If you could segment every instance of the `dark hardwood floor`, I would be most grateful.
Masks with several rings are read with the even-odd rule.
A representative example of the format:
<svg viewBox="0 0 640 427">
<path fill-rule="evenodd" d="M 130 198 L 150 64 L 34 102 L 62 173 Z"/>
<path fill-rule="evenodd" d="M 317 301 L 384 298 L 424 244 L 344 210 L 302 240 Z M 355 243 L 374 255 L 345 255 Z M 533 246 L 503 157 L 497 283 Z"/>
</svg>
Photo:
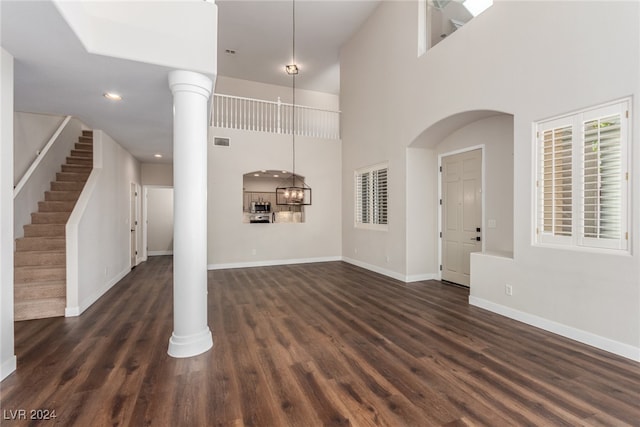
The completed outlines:
<svg viewBox="0 0 640 427">
<path fill-rule="evenodd" d="M 333 425 L 372 426 L 579 426 L 640 426 L 640 364 L 559 337 L 468 305 L 468 290 L 432 281 L 404 284 L 341 262 L 216 271 L 209 273 L 209 322 L 214 338 L 214 349 L 191 359 L 171 359 L 166 352 L 172 329 L 172 258 L 156 256 L 134 270 L 82 316 L 17 322 L 15 327 L 18 370 L 1 383 L 2 425 L 125 426 L 300 426 Z M 47 414 L 31 410 L 55 410 L 55 420 L 18 420 L 21 409 L 27 417 Z"/>
</svg>

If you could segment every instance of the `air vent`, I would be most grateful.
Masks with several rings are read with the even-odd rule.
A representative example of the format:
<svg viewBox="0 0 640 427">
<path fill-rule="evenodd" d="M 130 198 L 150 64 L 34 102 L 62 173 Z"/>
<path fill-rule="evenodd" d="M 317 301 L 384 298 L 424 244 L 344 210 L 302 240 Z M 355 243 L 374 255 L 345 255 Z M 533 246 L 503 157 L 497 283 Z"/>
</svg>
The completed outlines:
<svg viewBox="0 0 640 427">
<path fill-rule="evenodd" d="M 228 147 L 230 143 L 230 139 L 229 138 L 215 137 L 214 138 L 214 145 L 217 146 L 226 146 Z"/>
</svg>

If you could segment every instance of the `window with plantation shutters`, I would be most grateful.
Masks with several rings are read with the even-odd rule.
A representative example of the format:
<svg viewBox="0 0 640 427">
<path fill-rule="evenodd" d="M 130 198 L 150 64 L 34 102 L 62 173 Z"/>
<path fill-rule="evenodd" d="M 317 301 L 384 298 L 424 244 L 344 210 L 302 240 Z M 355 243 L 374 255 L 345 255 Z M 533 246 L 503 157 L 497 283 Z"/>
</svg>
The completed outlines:
<svg viewBox="0 0 640 427">
<path fill-rule="evenodd" d="M 628 250 L 629 187 L 628 138 L 630 100 L 624 100 L 536 124 L 536 159 L 537 163 L 536 192 L 536 242 L 582 247 Z"/>
<path fill-rule="evenodd" d="M 356 170 L 355 175 L 355 223 L 357 227 L 370 228 L 386 229 L 388 221 L 388 169 L 386 164 Z"/>
</svg>

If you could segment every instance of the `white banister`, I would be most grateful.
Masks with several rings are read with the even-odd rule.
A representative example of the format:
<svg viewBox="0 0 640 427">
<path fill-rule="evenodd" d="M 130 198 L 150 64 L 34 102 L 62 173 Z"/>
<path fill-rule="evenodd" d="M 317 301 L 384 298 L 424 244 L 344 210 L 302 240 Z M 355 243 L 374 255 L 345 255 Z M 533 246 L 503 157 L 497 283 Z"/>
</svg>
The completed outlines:
<svg viewBox="0 0 640 427">
<path fill-rule="evenodd" d="M 330 110 L 298 105 L 283 103 L 279 97 L 276 102 L 264 100 L 220 94 L 214 94 L 212 103 L 213 109 L 210 114 L 210 122 L 212 126 L 217 127 L 274 133 L 289 134 L 295 133 L 296 135 L 328 139 L 340 139 L 340 111 Z M 296 113 L 294 118 L 292 113 L 294 108 Z"/>
<path fill-rule="evenodd" d="M 73 116 L 66 116 L 63 121 L 51 137 L 26 171 L 14 188 L 14 200 L 38 166 L 47 153 L 53 145 L 69 122 Z"/>
</svg>

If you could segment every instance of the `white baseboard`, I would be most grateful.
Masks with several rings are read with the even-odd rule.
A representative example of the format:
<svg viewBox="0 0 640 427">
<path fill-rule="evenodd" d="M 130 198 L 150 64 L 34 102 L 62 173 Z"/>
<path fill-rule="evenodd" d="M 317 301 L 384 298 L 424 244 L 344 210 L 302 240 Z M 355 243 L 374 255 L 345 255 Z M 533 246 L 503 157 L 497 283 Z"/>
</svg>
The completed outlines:
<svg viewBox="0 0 640 427">
<path fill-rule="evenodd" d="M 16 370 L 17 364 L 17 359 L 15 355 L 13 355 L 8 359 L 1 364 L 0 367 L 0 381 L 4 380 L 4 379 Z"/>
<path fill-rule="evenodd" d="M 117 275 L 107 282 L 103 287 L 99 289 L 90 296 L 81 302 L 80 306 L 73 307 L 69 307 L 65 308 L 65 317 L 74 317 L 78 316 L 82 313 L 94 303 L 130 272 L 132 270 L 128 267 L 127 267 Z"/>
<path fill-rule="evenodd" d="M 339 261 L 343 259 L 339 255 L 334 257 L 328 257 L 306 258 L 296 259 L 274 260 L 256 261 L 232 263 L 210 264 L 206 267 L 210 270 L 228 269 L 257 267 L 296 264 L 313 263 Z"/>
<path fill-rule="evenodd" d="M 407 282 L 407 277 L 400 273 L 390 270 L 385 269 L 380 267 L 357 260 L 346 257 L 341 258 L 343 261 L 356 266 L 372 271 L 403 282 Z"/>
<path fill-rule="evenodd" d="M 616 341 L 553 321 L 479 298 L 470 296 L 469 301 L 470 304 L 541 329 L 600 349 L 635 361 L 640 362 L 640 348 Z"/>
<path fill-rule="evenodd" d="M 148 251 L 148 256 L 156 256 L 173 255 L 173 251 L 171 250 L 166 250 L 164 251 Z"/>
<path fill-rule="evenodd" d="M 343 261 L 357 266 L 392 278 L 406 283 L 429 280 L 435 280 L 439 278 L 438 274 L 426 274 L 410 275 L 406 275 L 374 265 L 361 261 L 346 257 L 342 257 Z"/>
<path fill-rule="evenodd" d="M 211 264 L 207 266 L 208 270 L 230 269 L 237 268 L 245 268 L 280 265 L 338 261 L 343 261 L 357 266 L 401 281 L 406 283 L 419 281 L 439 279 L 437 274 L 425 274 L 408 276 L 389 270 L 383 269 L 374 265 L 345 257 L 337 256 L 332 257 L 324 257 L 296 259 L 255 261 L 247 262 Z"/>
<path fill-rule="evenodd" d="M 414 282 L 432 280 L 439 280 L 439 275 L 434 273 L 432 274 L 426 274 L 412 275 L 406 276 L 406 280 L 405 280 L 407 283 Z"/>
<path fill-rule="evenodd" d="M 79 306 L 76 306 L 72 307 L 66 307 L 65 310 L 65 317 L 76 317 L 80 315 L 80 308 Z"/>
</svg>

